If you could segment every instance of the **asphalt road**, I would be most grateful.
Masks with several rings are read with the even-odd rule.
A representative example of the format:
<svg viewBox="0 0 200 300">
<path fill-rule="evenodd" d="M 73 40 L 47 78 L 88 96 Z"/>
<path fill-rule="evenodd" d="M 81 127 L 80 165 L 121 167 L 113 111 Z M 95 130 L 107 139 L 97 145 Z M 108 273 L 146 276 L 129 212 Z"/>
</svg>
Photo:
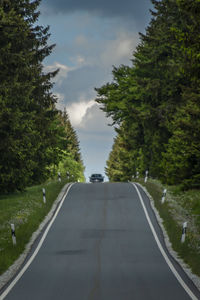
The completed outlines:
<svg viewBox="0 0 200 300">
<path fill-rule="evenodd" d="M 8 294 L 5 300 L 110 300 L 166 300 L 182 300 L 191 299 L 170 269 L 159 249 L 154 238 L 136 190 L 131 183 L 124 183 L 84 184 L 78 183 L 73 185 L 60 210 L 39 252 L 25 273 Z M 150 208 L 146 195 L 141 191 L 142 197 L 157 234 L 163 244 L 161 231 Z M 176 263 L 175 267 L 191 290 L 196 295 L 196 299 L 200 299 L 200 295 L 185 274 L 180 269 Z"/>
</svg>

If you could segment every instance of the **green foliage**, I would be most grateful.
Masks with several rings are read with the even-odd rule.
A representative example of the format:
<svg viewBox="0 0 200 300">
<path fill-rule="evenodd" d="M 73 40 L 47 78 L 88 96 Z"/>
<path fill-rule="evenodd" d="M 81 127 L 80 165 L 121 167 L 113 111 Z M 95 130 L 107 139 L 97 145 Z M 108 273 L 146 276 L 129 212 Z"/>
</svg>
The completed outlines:
<svg viewBox="0 0 200 300">
<path fill-rule="evenodd" d="M 59 111 L 59 121 L 61 125 L 62 134 L 60 134 L 58 154 L 59 161 L 57 165 L 52 165 L 51 168 L 54 171 L 50 174 L 54 176 L 59 172 L 64 176 L 68 176 L 71 181 L 75 181 L 79 180 L 81 181 L 85 181 L 84 172 L 85 168 L 82 161 L 80 152 L 79 143 L 77 136 L 77 135 L 71 124 L 67 113 L 65 109 L 64 108 L 64 112 Z"/>
<path fill-rule="evenodd" d="M 74 160 L 74 159 L 71 154 L 65 153 L 64 154 L 63 160 L 60 161 L 58 167 L 59 172 L 61 172 L 61 176 L 62 175 L 69 178 L 69 180 L 73 182 L 76 181 L 84 182 L 85 180 L 85 178 L 83 174 L 84 172 L 84 168 L 83 164 L 79 161 Z"/>
<path fill-rule="evenodd" d="M 82 164 L 76 134 L 68 119 L 66 122 L 64 114 L 58 111 L 55 106 L 57 99 L 51 92 L 52 85 L 52 80 L 56 75 L 58 71 L 46 73 L 44 71 L 42 62 L 52 51 L 55 45 L 48 45 L 49 33 L 49 28 L 41 26 L 35 24 L 40 16 L 37 10 L 40 0 L 31 1 L 11 0 L 0 0 L 0 108 L 0 150 L 1 154 L 0 159 L 0 193 L 22 190 L 27 186 L 44 181 L 51 175 L 50 170 L 50 165 L 58 166 L 60 159 L 60 153 L 64 150 L 72 154 L 73 159 Z"/>
<path fill-rule="evenodd" d="M 160 215 L 163 220 L 163 224 L 168 234 L 171 243 L 173 248 L 179 255 L 190 267 L 195 274 L 200 275 L 199 263 L 200 259 L 200 242 L 199 238 L 200 226 L 200 204 L 199 199 L 200 195 L 200 191 L 196 189 L 192 189 L 188 191 L 184 191 L 178 186 L 167 186 L 167 193 L 166 200 L 164 204 L 161 203 L 162 194 L 164 187 L 159 181 L 155 180 L 148 180 L 146 184 L 140 180 L 140 183 L 144 185 L 152 197 L 153 197 L 154 203 Z M 186 217 L 189 221 L 187 230 L 185 243 L 181 243 L 182 223 Z"/>
<path fill-rule="evenodd" d="M 129 161 L 127 155 L 128 157 L 128 154 L 126 150 L 126 146 L 123 142 L 120 136 L 118 136 L 115 140 L 111 153 L 110 152 L 108 163 L 107 161 L 106 175 L 109 177 L 110 181 L 127 181 L 128 177 L 128 168 L 129 170 L 127 163 Z"/>
<path fill-rule="evenodd" d="M 150 175 L 170 184 L 182 182 L 185 189 L 191 184 L 196 187 L 200 185 L 199 177 L 200 171 L 200 127 L 199 120 L 200 112 L 199 91 L 200 81 L 199 77 L 200 71 L 200 34 L 198 29 L 200 25 L 200 1 L 175 0 L 177 1 L 164 0 L 160 1 L 152 0 L 155 9 L 152 13 L 152 19 L 145 34 L 140 34 L 141 41 L 133 55 L 132 67 L 121 66 L 113 69 L 113 82 L 96 89 L 98 94 L 96 101 L 101 104 L 104 111 L 113 118 L 113 125 L 117 126 L 118 135 L 121 142 L 114 141 L 115 145 L 107 162 L 107 169 L 108 177 L 114 180 L 113 173 L 120 172 L 121 180 L 138 170 L 143 173 L 146 169 L 150 170 Z M 125 168 L 128 163 L 129 169 Z M 119 158 L 123 155 L 124 159 Z"/>
<path fill-rule="evenodd" d="M 62 179 L 61 183 L 57 180 L 49 181 L 41 185 L 33 186 L 26 189 L 28 190 L 21 192 L 17 192 L 7 195 L 1 195 L 0 198 L 0 267 L 0 274 L 7 270 L 9 266 L 13 264 L 14 262 L 24 250 L 27 243 L 29 242 L 32 235 L 38 228 L 39 225 L 43 220 L 50 210 L 54 202 L 62 188 L 67 183 L 67 179 Z M 17 245 L 13 247 L 11 235 L 10 223 L 15 223 L 16 233 Z M 46 192 L 46 204 L 43 203 L 42 188 L 45 188 Z"/>
</svg>

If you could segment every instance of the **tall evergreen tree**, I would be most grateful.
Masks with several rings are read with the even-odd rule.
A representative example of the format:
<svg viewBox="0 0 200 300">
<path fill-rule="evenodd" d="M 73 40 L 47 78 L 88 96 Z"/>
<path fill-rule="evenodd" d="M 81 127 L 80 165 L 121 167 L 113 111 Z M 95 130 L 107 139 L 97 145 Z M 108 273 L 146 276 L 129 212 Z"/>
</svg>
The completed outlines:
<svg viewBox="0 0 200 300">
<path fill-rule="evenodd" d="M 76 132 L 72 126 L 68 115 L 66 111 L 66 109 L 64 109 L 64 111 L 61 116 L 62 116 L 63 123 L 65 130 L 65 134 L 66 148 L 67 152 L 71 153 L 73 157 L 77 162 L 81 162 L 81 157 L 79 143 L 78 138 Z"/>
<path fill-rule="evenodd" d="M 180 72 L 186 79 L 184 83 L 181 87 L 181 93 L 182 105 L 178 107 L 177 111 L 171 124 L 172 135 L 166 148 L 166 153 L 163 153 L 163 159 L 162 163 L 164 180 L 169 183 L 182 183 L 184 188 L 193 187 L 200 187 L 200 122 L 199 124 L 200 116 L 200 88 L 199 90 L 200 82 L 200 34 L 198 29 L 200 25 L 200 5 L 199 1 L 187 1 L 181 0 L 177 2 L 180 18 L 179 24 L 174 23 L 172 29 L 175 34 L 181 53 L 178 67 Z"/>
<path fill-rule="evenodd" d="M 56 166 L 55 164 L 53 170 L 54 175 L 59 171 L 64 176 L 68 176 L 70 180 L 78 180 L 85 181 L 84 174 L 84 165 L 82 160 L 80 151 L 78 138 L 76 132 L 72 126 L 70 120 L 66 111 L 66 109 L 65 108 L 63 112 L 59 111 L 58 119 L 60 128 L 60 134 L 58 138 L 58 150 L 59 152 L 57 156 L 59 158 L 59 162 Z"/>
<path fill-rule="evenodd" d="M 153 0 L 154 8 L 152 12 L 152 19 L 145 34 L 140 34 L 141 41 L 133 55 L 133 67 L 122 66 L 113 69 L 113 82 L 96 89 L 98 94 L 96 101 L 102 104 L 102 109 L 107 112 L 107 115 L 112 117 L 114 122 L 126 129 L 125 134 L 120 136 L 131 145 L 135 162 L 134 168 L 144 171 L 145 166 L 154 177 L 158 177 L 168 183 L 185 182 L 193 182 L 197 187 L 199 180 L 200 168 L 198 148 L 200 149 L 198 142 L 200 133 L 198 120 L 199 114 L 199 65 L 200 36 L 198 31 L 200 19 L 200 4 L 198 0 L 193 1 L 179 0 L 165 0 L 159 1 Z"/>
<path fill-rule="evenodd" d="M 45 57 L 51 53 L 53 46 L 48 46 L 47 41 L 49 36 L 48 29 L 38 25 L 34 25 L 38 18 L 39 14 L 36 10 L 41 1 L 17 0 L 0 0 L 0 43 L 1 45 L 0 52 L 0 140 L 1 138 L 0 149 L 1 154 L 0 161 L 0 188 L 1 192 L 9 192 L 16 189 L 22 189 L 27 185 L 35 181 L 40 181 L 47 177 L 47 167 L 55 158 L 51 150 L 54 146 L 54 142 L 52 133 L 57 128 L 51 129 L 57 113 L 55 106 L 56 98 L 49 92 L 52 86 L 51 79 L 56 75 L 56 71 L 44 75 L 42 63 Z"/>
</svg>

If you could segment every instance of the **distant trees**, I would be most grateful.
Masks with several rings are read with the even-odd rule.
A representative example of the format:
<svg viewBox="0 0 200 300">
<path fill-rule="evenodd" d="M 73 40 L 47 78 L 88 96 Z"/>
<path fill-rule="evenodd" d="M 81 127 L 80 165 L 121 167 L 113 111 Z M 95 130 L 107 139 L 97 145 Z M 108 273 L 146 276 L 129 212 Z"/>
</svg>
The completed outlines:
<svg viewBox="0 0 200 300">
<path fill-rule="evenodd" d="M 53 173 L 62 172 L 63 176 L 67 176 L 71 181 L 78 180 L 83 181 L 85 180 L 84 173 L 84 165 L 81 156 L 78 138 L 76 132 L 72 126 L 67 113 L 65 108 L 63 112 L 59 111 L 59 118 L 61 123 L 61 127 L 63 130 L 64 135 L 60 135 L 61 139 L 60 141 L 61 143 L 59 146 L 59 162 L 55 169 L 54 167 Z"/>
<path fill-rule="evenodd" d="M 137 171 L 143 174 L 147 168 L 153 177 L 161 178 L 163 182 L 171 184 L 182 183 L 184 188 L 191 186 L 200 187 L 200 92 L 200 33 L 198 29 L 200 25 L 200 2 L 196 0 L 163 0 L 159 1 L 153 0 L 154 9 L 151 13 L 152 19 L 146 30 L 146 34 L 140 34 L 140 43 L 133 54 L 132 67 L 122 66 L 113 69 L 113 82 L 96 89 L 98 95 L 96 101 L 101 104 L 104 111 L 113 118 L 114 124 L 118 124 L 120 127 L 107 163 L 106 173 L 111 180 L 116 180 L 114 173 L 122 172 L 117 180 L 124 180 L 127 175 L 129 179 Z M 127 163 L 128 167 L 124 168 Z M 121 159 L 122 155 L 125 159 Z"/>
<path fill-rule="evenodd" d="M 52 85 L 52 80 L 58 72 L 58 70 L 44 74 L 42 61 L 52 52 L 54 45 L 48 45 L 49 28 L 41 26 L 35 24 L 40 13 L 36 11 L 41 0 L 0 0 L 0 108 L 0 192 L 10 192 L 17 189 L 22 190 L 28 185 L 44 181 L 51 175 L 50 171 L 52 165 L 57 166 L 60 161 L 60 154 L 63 150 L 72 153 L 72 158 L 81 163 L 78 142 L 68 120 L 68 125 L 65 124 L 65 116 L 58 111 L 55 106 L 57 99 L 51 92 Z M 70 146 L 69 138 L 74 139 L 74 144 Z"/>
</svg>

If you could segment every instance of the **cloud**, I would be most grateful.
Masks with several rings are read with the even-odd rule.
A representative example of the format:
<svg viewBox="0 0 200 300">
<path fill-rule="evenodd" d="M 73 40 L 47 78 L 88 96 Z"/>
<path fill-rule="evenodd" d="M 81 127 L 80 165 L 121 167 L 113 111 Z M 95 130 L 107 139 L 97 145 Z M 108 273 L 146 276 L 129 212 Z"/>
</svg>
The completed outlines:
<svg viewBox="0 0 200 300">
<path fill-rule="evenodd" d="M 85 174 L 87 179 L 92 173 L 96 173 L 96 172 L 104 174 L 105 163 L 108 158 L 113 143 L 113 139 L 116 133 L 114 132 L 113 128 L 107 125 L 109 121 L 105 116 L 105 113 L 99 109 L 99 104 L 95 103 L 87 108 L 86 112 L 83 117 L 79 127 L 76 130 L 81 141 L 81 152 L 83 156 L 85 165 L 86 166 L 86 170 Z"/>
<path fill-rule="evenodd" d="M 57 108 L 62 109 L 66 107 L 72 124 L 78 135 L 80 142 L 81 151 L 86 169 L 87 176 L 96 171 L 103 173 L 105 164 L 112 146 L 113 140 L 115 133 L 113 127 L 107 126 L 112 121 L 105 117 L 105 113 L 99 109 L 99 105 L 94 101 L 96 94 L 93 87 L 99 87 L 108 82 L 112 81 L 112 65 L 118 66 L 122 64 L 130 65 L 133 51 L 138 42 L 138 31 L 142 32 L 149 21 L 150 17 L 149 8 L 152 8 L 151 0 L 126 0 L 122 1 L 110 0 L 103 0 L 99 1 L 95 0 L 42 0 L 40 7 L 41 14 L 39 20 L 41 25 L 45 26 L 49 24 L 51 35 L 49 43 L 57 45 L 50 56 L 45 59 L 46 71 L 53 71 L 59 67 L 60 71 L 55 79 L 55 83 L 53 91 L 58 98 Z"/>
<path fill-rule="evenodd" d="M 83 11 L 84 12 L 91 13 L 94 15 L 98 15 L 102 17 L 123 17 L 131 19 L 135 19 L 140 22 L 140 21 L 145 19 L 148 12 L 148 10 L 151 6 L 151 0 L 123 0 L 125 1 L 107 0 L 76 0 L 77 1 L 69 0 L 43 0 L 43 4 L 47 13 L 59 13 L 66 14 Z"/>
<path fill-rule="evenodd" d="M 118 24 L 118 27 L 113 28 L 110 24 L 105 30 L 110 32 L 106 35 L 102 39 L 95 36 L 78 35 L 74 38 L 73 43 L 73 47 L 78 59 L 82 59 L 82 66 L 97 66 L 101 68 L 108 69 L 108 68 L 112 69 L 112 65 L 129 64 L 132 54 L 136 47 L 139 41 L 139 37 L 138 33 L 123 27 L 122 25 Z"/>
<path fill-rule="evenodd" d="M 79 128 L 81 131 L 94 136 L 98 138 L 101 136 L 106 137 L 104 136 L 111 133 L 109 132 L 113 132 L 113 128 L 109 127 L 108 124 L 112 122 L 111 119 L 106 118 L 105 114 L 101 109 L 100 111 L 100 106 L 95 102 L 93 102 L 92 105 L 88 106 L 86 111 L 82 118 L 80 125 L 79 123 Z"/>
<path fill-rule="evenodd" d="M 79 54 L 79 55 L 74 56 L 69 59 L 75 64 L 75 67 L 70 70 L 75 70 L 80 68 L 85 65 L 86 65 L 86 61 L 84 57 L 83 56 Z"/>
<path fill-rule="evenodd" d="M 44 69 L 45 72 L 51 72 L 56 70 L 59 69 L 59 71 L 55 78 L 54 77 L 54 81 L 59 87 L 67 77 L 69 72 L 75 69 L 73 67 L 69 67 L 66 65 L 64 65 L 58 62 L 54 62 L 54 64 L 52 65 L 45 66 Z"/>
<path fill-rule="evenodd" d="M 56 63 L 51 64 L 48 68 L 50 71 L 60 66 L 60 71 L 55 79 L 56 83 L 54 87 L 55 92 L 65 95 L 66 106 L 74 102 L 79 102 L 84 92 L 85 99 L 93 99 L 97 96 L 94 91 L 94 87 L 99 87 L 112 79 L 112 65 L 118 66 L 121 64 L 130 65 L 132 54 L 138 42 L 138 35 L 132 32 L 126 31 L 122 28 L 117 29 L 114 32 L 111 39 L 105 39 L 102 43 L 102 40 L 98 40 L 93 36 L 77 35 L 73 40 L 73 51 L 69 53 L 72 66 L 70 67 L 64 64 Z"/>
<path fill-rule="evenodd" d="M 105 83 L 105 80 L 108 80 L 107 72 L 111 73 L 111 68 L 102 69 L 98 66 L 88 66 L 86 65 L 78 69 L 76 69 L 68 73 L 67 78 L 63 80 L 62 84 L 59 87 L 56 83 L 54 87 L 54 92 L 59 93 L 65 95 L 65 101 L 67 107 L 73 103 L 86 102 L 90 100 L 95 98 L 96 94 L 93 87 L 98 87 Z"/>
<path fill-rule="evenodd" d="M 138 43 L 138 36 L 135 34 L 129 32 L 119 31 L 115 39 L 108 41 L 105 43 L 105 47 L 101 55 L 101 62 L 105 65 L 116 65 L 124 63 L 128 63 L 128 60 L 130 60 L 133 51 Z"/>
<path fill-rule="evenodd" d="M 71 104 L 66 106 L 67 111 L 69 115 L 70 120 L 73 126 L 83 134 L 83 133 L 91 136 L 92 135 L 96 136 L 98 138 L 107 134 L 110 134 L 110 132 L 113 132 L 113 128 L 107 125 L 113 122 L 112 121 L 111 118 L 106 117 L 104 112 L 100 109 L 100 105 L 98 104 L 93 100 L 85 100 L 84 96 L 83 95 L 79 102 L 75 102 Z"/>
<path fill-rule="evenodd" d="M 54 93 L 58 99 L 57 108 L 63 110 L 65 105 L 69 113 L 72 125 L 82 128 L 87 127 L 86 122 L 88 123 L 92 113 L 95 115 L 94 121 L 98 119 L 103 112 L 101 110 L 98 114 L 96 111 L 99 111 L 98 107 L 94 106 L 95 102 L 90 99 L 95 99 L 96 95 L 93 87 L 99 87 L 107 82 L 111 80 L 112 65 L 118 66 L 120 64 L 130 64 L 130 60 L 133 49 L 134 50 L 137 43 L 137 37 L 132 33 L 119 30 L 112 40 L 105 40 L 103 45 L 95 43 L 92 38 L 87 38 L 83 35 L 76 38 L 75 43 L 92 45 L 95 51 L 87 53 L 87 52 L 82 53 L 82 46 L 79 47 L 79 54 L 74 52 L 74 56 L 70 57 L 73 66 L 68 66 L 59 62 L 55 62 L 45 67 L 45 71 L 52 71 L 58 68 L 61 69 L 54 79 L 55 84 L 54 87 Z M 95 128 L 96 125 L 92 125 L 87 128 Z M 104 122 L 106 125 L 106 120 L 104 117 Z M 102 117 L 100 122 L 103 122 Z"/>
<path fill-rule="evenodd" d="M 94 105 L 95 105 L 95 101 L 93 100 L 86 101 L 83 97 L 79 102 L 75 102 L 70 105 L 66 106 L 67 111 L 69 115 L 72 126 L 78 127 L 82 127 L 82 121 L 87 112 L 88 109 Z"/>
</svg>

